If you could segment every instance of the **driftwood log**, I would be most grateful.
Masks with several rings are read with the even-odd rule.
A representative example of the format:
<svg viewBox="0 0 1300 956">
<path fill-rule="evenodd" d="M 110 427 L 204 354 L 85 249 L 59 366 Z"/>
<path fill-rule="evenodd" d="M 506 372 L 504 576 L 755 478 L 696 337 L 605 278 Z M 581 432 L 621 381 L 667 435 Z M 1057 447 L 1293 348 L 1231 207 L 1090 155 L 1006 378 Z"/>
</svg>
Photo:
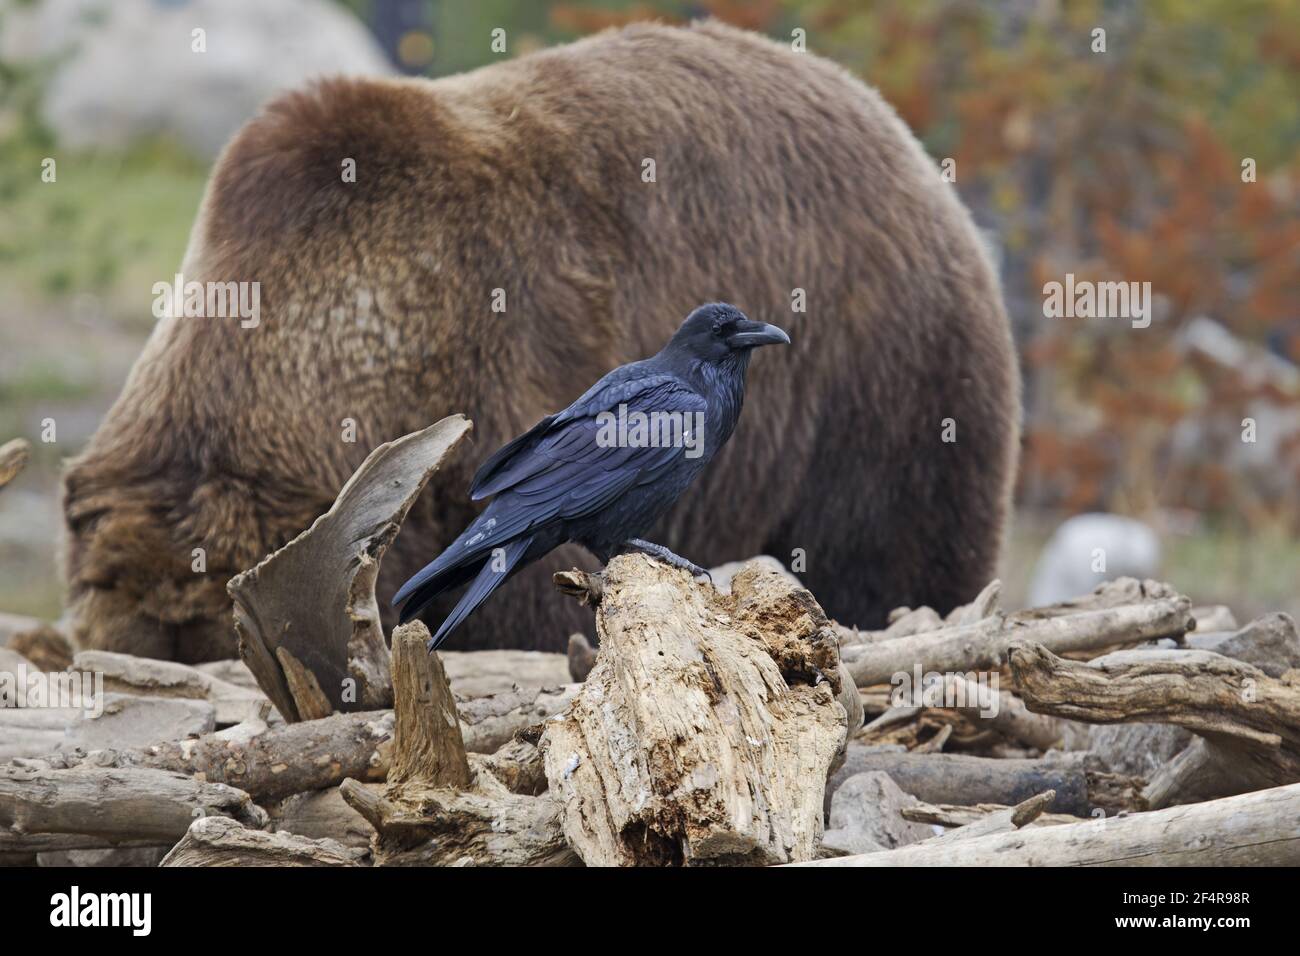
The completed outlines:
<svg viewBox="0 0 1300 956">
<path fill-rule="evenodd" d="M 473 426 L 462 415 L 453 415 L 423 430 L 375 448 L 341 490 L 333 506 L 297 538 L 229 582 L 241 655 L 281 714 L 290 722 L 324 717 L 335 711 L 365 711 L 392 704 L 388 654 L 374 591 L 380 560 L 398 531 L 405 514 L 443 460 Z"/>
<path fill-rule="evenodd" d="M 315 840 L 287 833 L 275 833 L 245 828 L 236 821 L 219 817 L 195 819 L 184 836 L 158 865 L 165 867 L 190 866 L 214 867 L 218 866 L 328 867 L 333 866 L 360 866 L 366 855 L 365 851 L 347 847 L 331 839 Z"/>
<path fill-rule="evenodd" d="M 1090 651 L 1166 638 L 1180 638 L 1194 627 L 1190 601 L 1166 585 L 1150 581 L 1142 583 L 1139 599 L 1127 604 L 1112 603 L 1117 597 L 1133 595 L 1130 585 L 1098 591 L 1098 599 L 1005 615 L 996 613 L 977 621 L 885 639 L 858 641 L 845 648 L 844 656 L 850 673 L 859 688 L 890 681 L 898 674 L 911 675 L 917 667 L 923 672 L 956 673 L 1001 667 L 1013 642 L 1034 641 L 1057 653 Z"/>
<path fill-rule="evenodd" d="M 182 837 L 194 819 L 201 816 L 226 816 L 258 828 L 265 826 L 268 817 L 243 791 L 218 783 L 206 782 L 184 774 L 152 769 L 84 767 L 66 770 L 9 766 L 0 768 L 0 849 L 6 852 L 52 848 L 39 837 L 50 834 L 70 834 L 117 843 L 135 841 L 140 843 L 171 844 Z M 29 843 L 27 837 L 39 838 Z"/>
<path fill-rule="evenodd" d="M 338 786 L 345 778 L 382 783 L 387 777 L 391 756 L 394 716 L 391 710 L 341 714 L 287 725 L 272 726 L 261 716 L 226 729 L 187 740 L 159 742 L 139 749 L 59 752 L 19 761 L 23 765 L 62 770 L 86 764 L 106 768 L 138 767 L 174 771 L 237 787 L 259 801 L 277 801 L 298 793 Z M 494 753 L 509 743 L 516 733 L 553 715 L 573 698 L 577 684 L 562 688 L 523 690 L 467 702 L 461 709 L 461 733 L 470 753 Z M 54 722 L 62 726 L 63 716 Z"/>
<path fill-rule="evenodd" d="M 1004 866 L 1224 866 L 1247 865 L 1300 866 L 1300 783 L 1202 803 L 1057 826 L 1030 827 L 957 841 L 929 841 L 889 851 L 821 860 L 802 865 L 819 866 L 944 866 L 967 867 Z"/>
<path fill-rule="evenodd" d="M 902 790 L 929 804 L 989 804 L 1016 805 L 1049 789 L 1056 793 L 1050 810 L 1087 818 L 1103 812 L 1107 815 L 1147 808 L 1141 794 L 1143 780 L 1090 770 L 1086 753 L 1062 754 L 1040 759 L 991 758 L 957 754 L 927 754 L 886 747 L 874 747 L 850 744 L 843 766 L 835 772 L 828 786 L 827 809 L 831 794 L 842 782 L 861 772 L 882 771 L 890 775 Z"/>
<path fill-rule="evenodd" d="M 341 785 L 342 797 L 376 829 L 371 852 L 376 865 L 567 865 L 577 862 L 560 829 L 558 805 L 548 796 L 529 795 L 537 776 L 535 749 L 519 741 L 501 753 L 471 763 L 464 746 L 454 700 L 439 658 L 425 649 L 430 633 L 418 620 L 398 628 L 393 637 L 393 686 L 396 694 L 393 749 L 388 784 L 381 794 L 350 779 Z M 515 771 L 496 776 L 502 764 L 515 764 Z M 511 784 L 519 785 L 524 792 L 513 792 Z"/>
<path fill-rule="evenodd" d="M 1055 793 L 1049 790 L 1028 799 L 1013 807 L 1001 808 L 988 813 L 977 819 L 924 842 L 926 846 L 968 840 L 992 834 L 1010 832 L 1030 825 L 1040 818 L 1055 798 Z"/>
<path fill-rule="evenodd" d="M 956 709 L 980 728 L 989 728 L 1016 742 L 1041 751 L 1046 751 L 1060 744 L 1065 733 L 1061 722 L 1051 717 L 1031 712 L 1017 696 L 1004 690 L 997 690 L 994 712 L 989 714 L 980 697 L 979 688 L 960 675 L 950 673 L 944 677 L 948 699 L 980 702 L 981 706 L 964 706 Z"/>
<path fill-rule="evenodd" d="M 248 721 L 225 730 L 186 740 L 161 742 L 135 750 L 54 753 L 38 759 L 15 761 L 19 765 L 52 769 L 67 769 L 85 766 L 106 769 L 144 769 L 163 770 L 189 775 L 201 780 L 235 786 L 259 801 L 275 801 L 300 792 L 334 786 L 344 779 L 383 780 L 387 772 L 393 721 L 392 711 L 342 714 L 272 729 L 262 720 Z"/>
<path fill-rule="evenodd" d="M 1015 811 L 1020 807 L 1035 806 L 1037 802 L 1043 801 L 1043 811 L 1055 799 L 1054 792 L 1048 791 L 1015 807 L 993 804 L 960 805 L 919 803 L 902 809 L 901 814 L 906 820 L 949 828 L 964 828 L 977 823 L 993 815 Z M 1006 818 L 1016 826 L 1037 826 L 1071 824 L 1079 822 L 1079 818 L 1073 815 L 1039 812 L 1031 820 L 1016 824 L 1014 812 Z"/>
<path fill-rule="evenodd" d="M 216 722 L 221 725 L 233 725 L 257 716 L 260 712 L 259 706 L 268 699 L 260 692 L 227 681 L 185 664 L 139 657 L 133 655 L 97 650 L 89 650 L 76 653 L 71 666 L 72 670 L 92 674 L 103 674 L 104 692 L 145 697 L 209 701 L 214 706 Z"/>
<path fill-rule="evenodd" d="M 643 555 L 616 556 L 600 576 L 565 571 L 556 577 L 561 589 L 595 606 L 600 646 L 595 664 L 570 708 L 546 724 L 541 743 L 550 790 L 563 804 L 563 826 L 568 842 L 589 865 L 741 863 L 762 864 L 812 858 L 822 830 L 822 800 L 828 771 L 846 739 L 848 716 L 837 696 L 857 693 L 839 666 L 837 634 L 809 592 L 760 563 L 737 572 L 727 596 Z"/>
<path fill-rule="evenodd" d="M 1141 722 L 1174 724 L 1195 732 L 1201 738 L 1163 767 L 1147 787 L 1146 798 L 1152 805 L 1163 806 L 1195 799 L 1236 794 L 1300 781 L 1300 672 L 1293 671 L 1277 680 L 1250 664 L 1206 651 L 1188 650 L 1132 650 L 1113 653 L 1084 664 L 1059 658 L 1041 645 L 1026 643 L 1012 647 L 1010 661 L 1013 674 L 1028 707 L 1034 711 L 1094 723 Z"/>
</svg>

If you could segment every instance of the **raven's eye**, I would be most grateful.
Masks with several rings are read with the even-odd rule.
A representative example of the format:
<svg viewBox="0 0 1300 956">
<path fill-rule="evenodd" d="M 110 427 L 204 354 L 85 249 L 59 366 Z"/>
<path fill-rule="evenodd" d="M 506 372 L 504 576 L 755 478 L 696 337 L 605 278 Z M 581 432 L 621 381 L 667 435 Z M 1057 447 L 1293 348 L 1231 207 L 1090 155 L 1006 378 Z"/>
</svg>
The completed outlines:
<svg viewBox="0 0 1300 956">
<path fill-rule="evenodd" d="M 714 337 L 721 337 L 725 328 L 725 324 L 719 321 L 714 323 L 712 326 L 712 333 Z"/>
</svg>

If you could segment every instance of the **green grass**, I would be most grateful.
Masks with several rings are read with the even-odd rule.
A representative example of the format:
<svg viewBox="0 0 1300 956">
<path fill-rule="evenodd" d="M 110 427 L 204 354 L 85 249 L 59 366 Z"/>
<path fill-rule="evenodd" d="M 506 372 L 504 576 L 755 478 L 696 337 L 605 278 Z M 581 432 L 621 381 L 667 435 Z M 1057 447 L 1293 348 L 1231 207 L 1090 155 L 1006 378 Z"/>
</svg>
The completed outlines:
<svg viewBox="0 0 1300 956">
<path fill-rule="evenodd" d="M 1165 578 L 1198 603 L 1221 603 L 1232 607 L 1242 624 L 1247 619 L 1272 610 L 1282 610 L 1294 614 L 1300 613 L 1300 543 L 1280 530 L 1264 530 L 1251 534 L 1238 530 L 1212 530 L 1195 534 L 1173 536 L 1165 545 Z"/>
<path fill-rule="evenodd" d="M 1177 588 L 1197 605 L 1224 604 L 1231 608 L 1241 624 L 1270 611 L 1281 611 L 1300 616 L 1300 543 L 1281 530 L 1217 527 L 1208 524 L 1189 534 L 1162 534 L 1163 564 L 1157 577 Z M 1004 608 L 1022 607 L 1035 563 L 1057 522 L 1053 518 L 1018 512 L 1005 545 L 1000 574 L 1003 582 Z"/>
<path fill-rule="evenodd" d="M 53 148 L 37 134 L 9 136 L 0 146 L 0 199 L 7 227 L 0 232 L 0 286 L 23 300 L 36 303 L 56 301 L 84 294 L 95 296 L 113 317 L 142 326 L 151 325 L 152 283 L 169 278 L 179 266 L 207 176 L 206 167 L 165 141 L 142 143 L 122 154 L 76 153 Z M 42 161 L 47 157 L 56 160 L 56 182 L 42 182 Z"/>
</svg>

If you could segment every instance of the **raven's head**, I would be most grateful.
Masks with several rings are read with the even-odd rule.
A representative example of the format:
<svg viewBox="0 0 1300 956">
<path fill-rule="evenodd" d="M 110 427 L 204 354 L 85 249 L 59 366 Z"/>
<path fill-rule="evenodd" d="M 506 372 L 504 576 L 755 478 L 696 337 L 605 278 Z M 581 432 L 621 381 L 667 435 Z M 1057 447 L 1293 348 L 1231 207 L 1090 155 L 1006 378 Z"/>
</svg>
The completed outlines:
<svg viewBox="0 0 1300 956">
<path fill-rule="evenodd" d="M 750 350 L 762 345 L 791 343 L 788 336 L 780 327 L 751 320 L 735 307 L 725 303 L 710 303 L 697 308 L 690 314 L 670 341 L 668 348 L 699 361 L 721 363 L 740 357 L 748 357 Z"/>
</svg>

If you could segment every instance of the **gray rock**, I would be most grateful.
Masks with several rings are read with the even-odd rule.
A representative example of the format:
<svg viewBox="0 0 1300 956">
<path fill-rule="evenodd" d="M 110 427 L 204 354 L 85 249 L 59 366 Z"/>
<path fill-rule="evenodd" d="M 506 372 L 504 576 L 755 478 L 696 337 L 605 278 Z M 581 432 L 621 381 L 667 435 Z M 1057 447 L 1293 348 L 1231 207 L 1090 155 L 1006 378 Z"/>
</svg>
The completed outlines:
<svg viewBox="0 0 1300 956">
<path fill-rule="evenodd" d="M 1133 775 L 1149 780 L 1157 769 L 1187 746 L 1194 737 L 1190 731 L 1169 724 L 1139 723 L 1089 726 L 1087 748 L 1100 763 L 1100 769 L 1113 773 Z"/>
<path fill-rule="evenodd" d="M 235 130 L 272 96 L 322 74 L 391 75 L 394 69 L 364 25 L 339 5 L 325 0 L 171 0 L 48 0 L 30 7 L 8 5 L 0 56 L 11 61 L 63 56 L 46 89 L 44 116 L 65 146 L 122 148 L 140 135 L 161 133 L 173 136 L 201 157 L 213 158 Z M 193 30 L 204 30 L 205 52 L 193 50 Z"/>
<path fill-rule="evenodd" d="M 1211 651 L 1254 665 L 1272 677 L 1279 677 L 1287 670 L 1300 667 L 1300 640 L 1294 619 L 1286 613 L 1271 613 L 1256 619 L 1234 633 L 1192 634 L 1187 636 L 1187 644 L 1193 649 Z"/>
<path fill-rule="evenodd" d="M 830 825 L 823 837 L 823 845 L 850 853 L 863 853 L 883 849 L 891 849 L 925 840 L 936 834 L 931 827 L 905 820 L 901 814 L 903 808 L 918 804 L 917 799 L 901 790 L 886 772 L 874 771 L 850 775 L 831 797 Z"/>
<path fill-rule="evenodd" d="M 1114 514 L 1090 513 L 1071 517 L 1057 528 L 1036 563 L 1028 598 L 1029 607 L 1039 607 L 1056 603 L 1087 594 L 1104 581 L 1126 576 L 1143 579 L 1157 575 L 1161 559 L 1160 542 L 1154 531 L 1140 521 Z M 1105 572 L 1093 571 L 1095 549 L 1103 550 L 1105 557 Z"/>
</svg>

